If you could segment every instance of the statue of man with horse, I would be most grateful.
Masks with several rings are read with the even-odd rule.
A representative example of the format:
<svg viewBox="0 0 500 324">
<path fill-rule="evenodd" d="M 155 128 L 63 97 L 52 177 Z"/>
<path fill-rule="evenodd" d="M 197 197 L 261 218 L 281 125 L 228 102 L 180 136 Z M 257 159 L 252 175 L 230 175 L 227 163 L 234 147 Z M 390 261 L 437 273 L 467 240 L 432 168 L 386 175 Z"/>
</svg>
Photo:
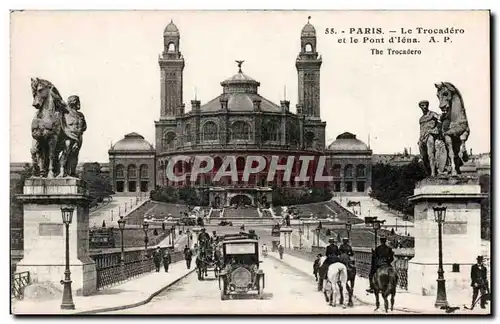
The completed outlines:
<svg viewBox="0 0 500 324">
<path fill-rule="evenodd" d="M 34 176 L 38 176 L 50 178 L 71 176 L 76 178 L 76 168 L 78 161 L 79 152 L 82 146 L 83 133 L 86 131 L 87 127 L 84 115 L 80 111 L 80 100 L 78 96 L 70 96 L 68 99 L 68 104 L 65 103 L 56 87 L 50 82 L 46 80 L 36 78 L 31 80 L 31 87 L 33 98 L 33 105 L 37 110 L 31 124 L 31 130 L 33 141 L 31 152 L 34 172 Z"/>
<path fill-rule="evenodd" d="M 439 84 L 435 84 L 439 104 L 442 114 L 440 115 L 428 109 L 428 101 L 422 101 L 418 104 L 424 114 L 419 119 L 420 127 L 420 136 L 418 144 L 427 174 L 432 177 L 438 175 L 448 175 L 455 176 L 461 173 L 460 168 L 463 164 L 469 160 L 465 144 L 470 134 L 470 130 L 462 97 L 458 89 L 452 84 L 448 82 L 442 82 Z"/>
</svg>

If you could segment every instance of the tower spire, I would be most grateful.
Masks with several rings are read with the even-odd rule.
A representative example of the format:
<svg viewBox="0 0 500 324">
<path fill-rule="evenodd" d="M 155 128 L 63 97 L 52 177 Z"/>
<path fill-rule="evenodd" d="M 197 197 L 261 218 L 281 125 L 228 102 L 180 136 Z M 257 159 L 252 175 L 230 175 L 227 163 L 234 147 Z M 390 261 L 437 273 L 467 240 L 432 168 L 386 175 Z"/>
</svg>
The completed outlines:
<svg viewBox="0 0 500 324">
<path fill-rule="evenodd" d="M 197 100 L 197 89 L 195 86 L 194 90 L 195 94 L 195 100 Z"/>
<path fill-rule="evenodd" d="M 368 134 L 368 147 L 370 150 L 370 134 Z"/>
<path fill-rule="evenodd" d="M 308 16 L 308 22 L 307 22 L 309 25 L 311 18 L 311 16 Z"/>
<path fill-rule="evenodd" d="M 284 99 L 286 102 L 287 97 L 286 99 L 287 96 L 286 95 L 286 84 L 284 87 Z"/>
</svg>

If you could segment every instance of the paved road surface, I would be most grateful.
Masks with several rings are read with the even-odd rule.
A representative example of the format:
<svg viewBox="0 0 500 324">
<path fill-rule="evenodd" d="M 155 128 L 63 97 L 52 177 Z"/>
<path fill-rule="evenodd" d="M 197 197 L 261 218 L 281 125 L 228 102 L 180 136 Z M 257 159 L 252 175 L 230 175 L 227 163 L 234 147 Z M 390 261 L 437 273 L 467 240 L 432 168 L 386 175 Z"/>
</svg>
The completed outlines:
<svg viewBox="0 0 500 324">
<path fill-rule="evenodd" d="M 322 294 L 316 291 L 315 283 L 311 278 L 296 270 L 272 258 L 265 258 L 262 267 L 266 275 L 265 300 L 244 298 L 221 301 L 217 280 L 198 281 L 195 274 L 190 275 L 155 298 L 149 303 L 138 307 L 105 314 L 192 314 L 196 313 L 207 314 L 326 314 L 332 313 L 351 314 L 376 314 L 385 315 L 385 313 L 374 312 L 374 307 L 370 305 L 364 305 L 356 302 L 353 308 L 342 309 L 339 305 L 335 308 L 327 305 Z M 405 314 L 395 311 L 391 314 Z M 213 274 L 209 272 L 209 278 L 213 278 Z"/>
</svg>

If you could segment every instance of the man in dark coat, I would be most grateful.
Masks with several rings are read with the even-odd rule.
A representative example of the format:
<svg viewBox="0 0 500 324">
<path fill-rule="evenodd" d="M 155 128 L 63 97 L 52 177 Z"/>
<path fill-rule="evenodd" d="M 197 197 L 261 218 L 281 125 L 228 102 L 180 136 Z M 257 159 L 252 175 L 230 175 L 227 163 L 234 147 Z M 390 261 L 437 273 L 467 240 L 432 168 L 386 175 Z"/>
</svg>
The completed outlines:
<svg viewBox="0 0 500 324">
<path fill-rule="evenodd" d="M 320 266 L 320 264 L 319 263 L 322 256 L 322 254 L 318 254 L 314 262 L 313 267 L 313 273 L 315 277 L 315 280 L 318 281 L 318 273 Z"/>
<path fill-rule="evenodd" d="M 210 235 L 207 233 L 205 228 L 203 228 L 202 227 L 201 232 L 198 236 L 198 240 L 200 243 L 200 245 L 203 245 L 209 242 L 210 240 Z"/>
<path fill-rule="evenodd" d="M 158 248 L 153 252 L 153 260 L 156 270 L 156 272 L 159 272 L 160 270 L 161 262 L 162 260 L 162 256 L 160 247 L 156 247 Z"/>
<path fill-rule="evenodd" d="M 321 266 L 319 270 L 319 287 L 322 288 L 323 286 L 323 280 L 326 278 L 327 274 L 328 267 L 332 264 L 340 261 L 339 257 L 340 253 L 338 248 L 336 244 L 335 245 L 335 241 L 334 237 L 329 239 L 329 244 L 326 248 L 326 259 Z"/>
<path fill-rule="evenodd" d="M 340 244 L 339 251 L 339 253 L 342 254 L 346 254 L 351 257 L 352 256 L 354 255 L 353 252 L 351 245 L 350 246 L 348 238 L 343 238 L 343 242 L 341 246 Z"/>
<path fill-rule="evenodd" d="M 471 287 L 473 288 L 473 292 L 471 308 L 472 310 L 473 308 L 479 292 L 481 293 L 480 307 L 484 309 L 486 306 L 486 297 L 484 296 L 488 290 L 487 270 L 483 263 L 483 256 L 477 256 L 477 263 L 471 267 Z"/>
<path fill-rule="evenodd" d="M 279 244 L 278 248 L 279 256 L 280 254 L 280 259 L 283 259 L 284 249 L 283 245 Z"/>
<path fill-rule="evenodd" d="M 170 263 L 171 263 L 171 256 L 168 250 L 169 249 L 165 249 L 163 253 L 163 258 L 162 256 L 163 261 L 163 265 L 164 265 L 165 272 L 168 272 Z"/>
<path fill-rule="evenodd" d="M 186 263 L 187 269 L 190 269 L 192 258 L 192 253 L 191 248 L 190 250 L 187 246 L 187 244 L 184 249 L 184 255 Z"/>
<path fill-rule="evenodd" d="M 370 287 L 367 292 L 373 293 L 373 287 L 371 281 L 377 270 L 379 268 L 384 265 L 391 265 L 394 260 L 394 253 L 391 247 L 386 245 L 387 239 L 388 238 L 382 237 L 380 239 L 381 244 L 374 250 L 372 258 L 372 263 L 370 273 L 369 275 Z"/>
</svg>

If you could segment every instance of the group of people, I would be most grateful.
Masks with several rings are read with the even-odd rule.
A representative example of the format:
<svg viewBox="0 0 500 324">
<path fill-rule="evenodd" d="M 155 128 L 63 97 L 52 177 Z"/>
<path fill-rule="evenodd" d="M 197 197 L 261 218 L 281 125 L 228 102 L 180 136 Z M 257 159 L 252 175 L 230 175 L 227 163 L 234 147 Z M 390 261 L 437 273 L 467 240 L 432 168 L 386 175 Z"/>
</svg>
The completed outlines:
<svg viewBox="0 0 500 324">
<path fill-rule="evenodd" d="M 165 272 L 168 272 L 170 263 L 171 263 L 171 256 L 168 249 L 163 249 L 163 250 L 159 247 L 157 247 L 155 251 L 153 253 L 153 262 L 155 266 L 156 272 L 160 272 L 160 268 L 162 263 L 163 263 Z"/>
<path fill-rule="evenodd" d="M 329 244 L 326 248 L 325 254 L 326 258 L 322 265 L 319 264 L 322 254 L 318 254 L 313 264 L 313 273 L 316 279 L 320 283 L 320 287 L 322 287 L 322 283 L 326 276 L 328 267 L 332 264 L 339 262 L 347 263 L 351 262 L 351 258 L 354 254 L 353 253 L 352 247 L 349 243 L 348 238 L 343 238 L 341 246 L 337 246 L 334 238 L 329 238 Z"/>
</svg>

